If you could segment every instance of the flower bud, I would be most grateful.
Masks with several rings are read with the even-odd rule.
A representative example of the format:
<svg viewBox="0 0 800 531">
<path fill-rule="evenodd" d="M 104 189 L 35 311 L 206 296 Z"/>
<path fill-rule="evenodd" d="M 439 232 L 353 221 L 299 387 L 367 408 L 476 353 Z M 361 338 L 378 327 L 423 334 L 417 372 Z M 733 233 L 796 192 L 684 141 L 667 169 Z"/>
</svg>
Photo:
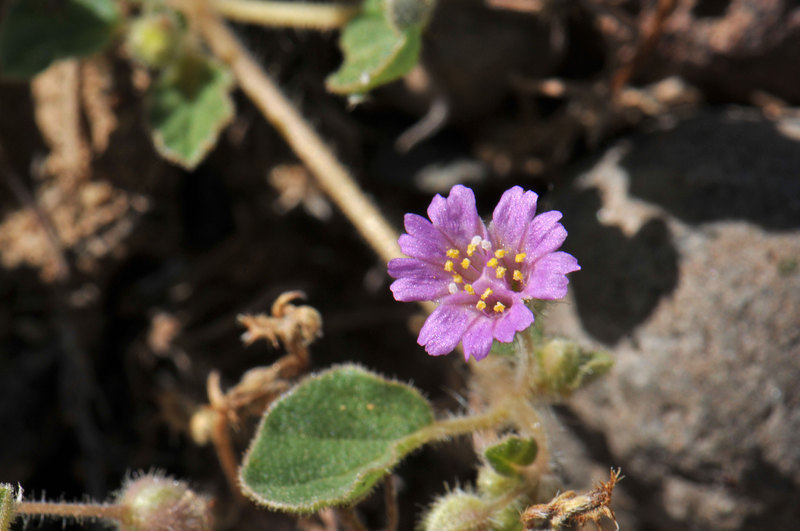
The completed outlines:
<svg viewBox="0 0 800 531">
<path fill-rule="evenodd" d="M 212 529 L 211 502 L 207 497 L 199 495 L 189 489 L 186 483 L 155 474 L 147 474 L 127 482 L 117 499 L 125 512 L 121 527 L 123 531 L 168 531 L 173 530 L 198 531 Z"/>
<path fill-rule="evenodd" d="M 135 20 L 130 26 L 126 42 L 126 48 L 133 58 L 150 68 L 162 68 L 168 64 L 174 55 L 179 41 L 180 28 L 172 16 L 163 13 L 143 16 Z"/>
<path fill-rule="evenodd" d="M 556 339 L 550 341 L 535 353 L 537 368 L 533 377 L 534 385 L 545 392 L 563 396 L 567 396 L 577 389 L 585 382 L 608 371 L 613 366 L 613 360 L 607 353 L 600 351 L 588 351 L 581 348 L 574 342 L 561 339 Z"/>
<path fill-rule="evenodd" d="M 478 496 L 461 490 L 457 490 L 437 499 L 424 518 L 422 525 L 423 531 L 464 531 L 483 527 L 482 523 L 487 519 L 487 503 Z"/>
<path fill-rule="evenodd" d="M 15 491 L 13 486 L 9 484 L 0 484 L 0 531 L 8 531 L 15 517 L 15 507 L 17 499 L 15 495 Z"/>
</svg>

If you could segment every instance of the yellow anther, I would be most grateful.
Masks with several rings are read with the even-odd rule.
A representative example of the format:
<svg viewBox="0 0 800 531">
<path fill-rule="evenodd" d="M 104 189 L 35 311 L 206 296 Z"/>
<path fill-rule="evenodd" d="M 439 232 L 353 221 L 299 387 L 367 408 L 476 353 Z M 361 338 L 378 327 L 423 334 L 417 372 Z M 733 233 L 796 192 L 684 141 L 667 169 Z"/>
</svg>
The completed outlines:
<svg viewBox="0 0 800 531">
<path fill-rule="evenodd" d="M 475 293 L 473 286 L 470 284 L 465 284 L 464 288 L 466 292 L 467 292 L 472 295 L 476 294 Z"/>
<path fill-rule="evenodd" d="M 486 265 L 490 267 L 496 267 L 498 264 L 498 260 L 495 258 L 491 258 L 487 263 Z"/>
<path fill-rule="evenodd" d="M 444 270 L 448 272 L 452 272 L 454 267 L 454 264 L 452 260 L 447 260 L 444 265 Z"/>
<path fill-rule="evenodd" d="M 522 263 L 524 260 L 526 256 L 526 253 L 519 253 L 515 255 L 515 262 L 518 263 Z"/>
<path fill-rule="evenodd" d="M 446 255 L 451 258 L 458 258 L 460 253 L 458 249 L 451 248 L 446 251 Z"/>
<path fill-rule="evenodd" d="M 462 276 L 458 274 L 454 274 L 453 279 L 454 282 L 458 284 L 463 282 L 463 278 Z"/>
<path fill-rule="evenodd" d="M 486 304 L 483 300 L 479 300 L 476 304 L 476 309 L 481 310 L 485 309 L 486 308 Z"/>
<path fill-rule="evenodd" d="M 467 252 L 468 256 L 472 256 L 476 250 L 477 246 L 477 245 L 473 243 L 469 243 L 467 247 Z"/>
<path fill-rule="evenodd" d="M 490 288 L 486 288 L 486 289 L 481 296 L 481 299 L 484 300 L 490 295 L 493 293 L 492 289 Z"/>
<path fill-rule="evenodd" d="M 499 279 L 503 278 L 507 269 L 507 268 L 500 266 L 502 267 L 498 267 L 496 271 L 496 278 Z"/>
<path fill-rule="evenodd" d="M 514 270 L 513 275 L 513 279 L 517 281 L 522 281 L 524 277 L 520 270 Z"/>
<path fill-rule="evenodd" d="M 461 262 L 461 267 L 464 269 L 470 268 L 469 267 L 471 263 L 469 259 L 468 258 L 464 258 Z"/>
<path fill-rule="evenodd" d="M 497 249 L 494 254 L 496 258 L 501 259 L 507 254 L 507 251 L 506 251 L 502 249 Z"/>
<path fill-rule="evenodd" d="M 498 301 L 494 306 L 493 309 L 494 312 L 499 313 L 504 311 L 505 309 L 505 305 Z"/>
</svg>

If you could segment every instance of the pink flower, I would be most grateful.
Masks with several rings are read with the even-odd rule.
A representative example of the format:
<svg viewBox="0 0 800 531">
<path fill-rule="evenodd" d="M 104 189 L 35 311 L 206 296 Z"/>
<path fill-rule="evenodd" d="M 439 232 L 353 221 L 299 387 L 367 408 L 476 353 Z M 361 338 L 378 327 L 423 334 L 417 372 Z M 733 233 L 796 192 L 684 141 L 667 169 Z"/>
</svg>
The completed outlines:
<svg viewBox="0 0 800 531">
<path fill-rule="evenodd" d="M 435 196 L 428 209 L 429 220 L 414 214 L 405 215 L 406 232 L 399 239 L 400 248 L 409 258 L 392 259 L 388 265 L 388 272 L 395 280 L 390 287 L 397 301 L 439 301 L 440 305 L 429 316 L 420 332 L 418 342 L 432 356 L 450 353 L 461 341 L 467 360 L 471 356 L 480 361 L 489 354 L 493 340 L 510 343 L 516 333 L 530 327 L 535 317 L 524 302 L 531 299 L 558 299 L 566 296 L 568 281 L 566 274 L 580 269 L 576 259 L 568 253 L 557 251 L 568 234 L 560 222 L 561 212 L 551 211 L 536 215 L 537 194 L 517 186 L 506 191 L 495 209 L 488 230 L 478 215 L 472 190 L 458 184 L 452 188 L 448 197 Z"/>
</svg>

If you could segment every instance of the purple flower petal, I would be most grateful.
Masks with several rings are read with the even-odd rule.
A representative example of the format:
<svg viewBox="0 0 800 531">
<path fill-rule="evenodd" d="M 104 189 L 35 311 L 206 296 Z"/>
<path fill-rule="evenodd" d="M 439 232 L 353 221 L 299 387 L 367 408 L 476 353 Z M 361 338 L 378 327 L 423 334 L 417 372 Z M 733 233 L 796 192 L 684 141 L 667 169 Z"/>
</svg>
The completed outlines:
<svg viewBox="0 0 800 531">
<path fill-rule="evenodd" d="M 418 342 L 430 355 L 437 356 L 447 354 L 455 349 L 474 316 L 473 310 L 467 306 L 446 304 L 441 304 L 429 315 L 420 332 Z"/>
<path fill-rule="evenodd" d="M 520 241 L 534 217 L 536 212 L 538 195 L 531 191 L 524 191 L 520 186 L 515 186 L 504 193 L 493 213 L 492 220 L 492 232 L 497 244 L 502 247 L 520 249 Z"/>
<path fill-rule="evenodd" d="M 530 310 L 521 300 L 518 300 L 498 319 L 494 323 L 494 329 L 493 334 L 494 338 L 501 342 L 511 342 L 514 338 L 516 332 L 524 330 L 530 326 L 534 321 L 533 313 Z"/>
<path fill-rule="evenodd" d="M 528 264 L 534 262 L 545 255 L 555 251 L 562 245 L 566 238 L 567 232 L 559 222 L 562 216 L 561 212 L 557 211 L 549 211 L 536 216 L 530 224 L 525 235 L 521 248 L 527 255 L 525 260 Z"/>
<path fill-rule="evenodd" d="M 534 298 L 546 300 L 552 300 L 564 297 L 567 292 L 568 280 L 566 274 L 580 269 L 576 258 L 565 252 L 555 252 L 545 256 L 533 264 L 525 288 L 520 294 L 525 298 Z"/>
<path fill-rule="evenodd" d="M 486 234 L 485 227 L 477 212 L 474 195 L 471 189 L 457 184 L 451 190 L 447 200 L 438 194 L 433 199 L 428 209 L 428 214 L 435 227 L 452 240 L 453 245 L 465 246 L 476 234 L 484 238 Z"/>
<path fill-rule="evenodd" d="M 464 334 L 462 340 L 465 358 L 468 361 L 471 356 L 477 361 L 479 361 L 487 356 L 491 348 L 493 342 L 493 338 L 492 334 L 493 330 L 494 320 L 486 316 L 480 314 L 473 321 Z"/>
<path fill-rule="evenodd" d="M 411 257 L 418 258 L 437 263 L 442 262 L 449 243 L 438 229 L 435 228 L 430 221 L 420 216 L 413 214 L 406 214 L 404 220 L 407 233 L 400 236 L 398 242 L 403 253 Z"/>
<path fill-rule="evenodd" d="M 439 268 L 414 258 L 398 258 L 391 260 L 388 264 L 389 275 L 397 279 L 390 287 L 396 300 L 404 302 L 428 300 L 436 300 L 448 294 L 449 275 Z"/>
</svg>

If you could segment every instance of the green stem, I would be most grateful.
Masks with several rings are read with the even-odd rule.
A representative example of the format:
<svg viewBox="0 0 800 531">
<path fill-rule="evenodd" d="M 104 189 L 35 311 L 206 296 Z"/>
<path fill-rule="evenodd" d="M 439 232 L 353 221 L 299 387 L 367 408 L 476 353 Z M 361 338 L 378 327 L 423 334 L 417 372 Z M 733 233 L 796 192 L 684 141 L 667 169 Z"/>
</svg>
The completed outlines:
<svg viewBox="0 0 800 531">
<path fill-rule="evenodd" d="M 359 5 L 309 3 L 305 2 L 279 2 L 256 0 L 212 0 L 211 4 L 217 12 L 226 18 L 238 22 L 269 26 L 303 28 L 322 30 L 339 28 L 343 26 L 362 9 Z"/>
<path fill-rule="evenodd" d="M 482 414 L 452 418 L 438 421 L 417 431 L 404 439 L 399 446 L 404 447 L 415 448 L 430 442 L 448 439 L 455 436 L 473 433 L 478 430 L 496 428 L 505 423 L 512 417 L 508 407 L 498 406 Z"/>
<path fill-rule="evenodd" d="M 62 518 L 67 517 L 78 519 L 94 519 L 98 518 L 112 520 L 123 521 L 125 509 L 119 505 L 79 503 L 37 502 L 17 502 L 14 506 L 15 514 L 34 515 L 49 516 Z"/>
</svg>

